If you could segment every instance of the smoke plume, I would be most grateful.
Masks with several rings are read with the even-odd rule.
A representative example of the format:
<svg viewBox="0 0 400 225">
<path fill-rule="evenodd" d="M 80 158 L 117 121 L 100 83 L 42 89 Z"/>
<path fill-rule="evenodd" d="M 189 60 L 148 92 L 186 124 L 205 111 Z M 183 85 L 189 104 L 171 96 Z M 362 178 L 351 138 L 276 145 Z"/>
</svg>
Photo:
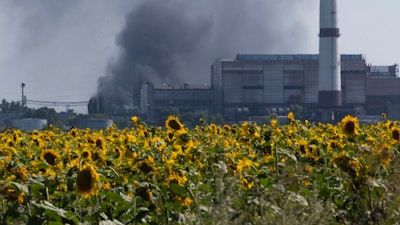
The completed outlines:
<svg viewBox="0 0 400 225">
<path fill-rule="evenodd" d="M 139 102 L 139 92 L 141 84 L 145 82 L 151 82 L 155 84 L 173 84 L 178 85 L 184 83 L 209 83 L 210 77 L 209 69 L 215 58 L 234 58 L 237 53 L 297 53 L 307 48 L 306 43 L 308 36 L 306 11 L 311 7 L 315 7 L 312 1 L 302 0 L 295 1 L 289 0 L 206 0 L 198 1 L 176 0 L 146 0 L 135 7 L 127 14 L 125 25 L 117 37 L 116 42 L 120 52 L 118 57 L 110 61 L 106 75 L 98 79 L 98 94 L 104 96 L 111 108 L 128 107 L 136 107 Z"/>
</svg>

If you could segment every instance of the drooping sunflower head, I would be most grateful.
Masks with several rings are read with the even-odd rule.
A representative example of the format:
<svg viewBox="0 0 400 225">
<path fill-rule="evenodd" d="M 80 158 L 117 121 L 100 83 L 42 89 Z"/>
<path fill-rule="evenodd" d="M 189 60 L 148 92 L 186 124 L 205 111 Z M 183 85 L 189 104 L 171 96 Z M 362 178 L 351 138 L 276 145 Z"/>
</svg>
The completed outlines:
<svg viewBox="0 0 400 225">
<path fill-rule="evenodd" d="M 95 143 L 96 147 L 100 149 L 104 149 L 105 147 L 105 141 L 101 138 L 97 138 L 99 139 L 96 139 Z"/>
<path fill-rule="evenodd" d="M 342 124 L 342 129 L 345 135 L 346 134 L 348 136 L 355 136 L 358 132 L 358 126 L 359 128 L 358 120 L 357 118 L 349 115 L 347 115 L 347 116 L 343 118 L 341 122 Z"/>
<path fill-rule="evenodd" d="M 140 162 L 139 163 L 137 168 L 145 174 L 152 172 L 154 172 L 156 170 L 153 165 L 154 163 L 154 158 L 150 156 L 149 156 L 145 159 L 144 159 Z"/>
<path fill-rule="evenodd" d="M 299 148 L 298 148 L 300 153 L 304 155 L 308 153 L 309 151 L 309 143 L 305 140 L 299 140 L 298 143 Z"/>
<path fill-rule="evenodd" d="M 82 196 L 86 198 L 90 197 L 92 195 L 96 195 L 98 191 L 98 187 L 99 177 L 94 167 L 89 164 L 86 164 L 78 173 L 76 182 L 77 188 L 78 193 Z"/>
<path fill-rule="evenodd" d="M 397 128 L 392 128 L 392 138 L 397 141 L 400 141 L 400 130 Z"/>
<path fill-rule="evenodd" d="M 69 135 L 75 138 L 78 136 L 78 132 L 76 128 L 72 128 L 68 133 L 69 133 Z"/>
<path fill-rule="evenodd" d="M 57 165 L 58 161 L 60 157 L 58 153 L 54 150 L 50 149 L 47 149 L 43 151 L 41 155 L 41 158 L 45 160 L 49 165 L 53 166 Z"/>
<path fill-rule="evenodd" d="M 173 130 L 178 131 L 182 131 L 184 130 L 184 126 L 176 116 L 169 116 L 166 121 L 165 124 L 167 128 Z"/>
</svg>

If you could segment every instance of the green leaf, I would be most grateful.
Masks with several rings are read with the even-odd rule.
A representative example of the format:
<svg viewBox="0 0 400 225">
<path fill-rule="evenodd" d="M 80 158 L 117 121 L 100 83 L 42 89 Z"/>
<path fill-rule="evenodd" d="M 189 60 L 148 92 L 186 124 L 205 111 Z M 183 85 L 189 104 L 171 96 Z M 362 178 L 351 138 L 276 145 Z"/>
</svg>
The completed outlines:
<svg viewBox="0 0 400 225">
<path fill-rule="evenodd" d="M 274 183 L 275 183 L 273 178 L 272 177 L 269 177 L 265 178 L 260 178 L 259 181 L 262 186 L 266 188 L 271 188 Z"/>
<path fill-rule="evenodd" d="M 204 192 L 214 193 L 214 189 L 212 185 L 205 183 L 202 184 L 198 186 L 198 190 Z"/>
<path fill-rule="evenodd" d="M 282 149 L 278 150 L 278 154 L 279 153 L 286 155 L 292 159 L 297 162 L 297 157 L 293 154 L 289 151 L 291 150 L 285 149 Z"/>
<path fill-rule="evenodd" d="M 133 201 L 132 200 L 132 198 L 122 193 L 120 193 L 121 198 L 126 201 L 129 202 Z"/>
<path fill-rule="evenodd" d="M 45 189 L 45 186 L 41 183 L 34 183 L 30 185 L 30 192 L 33 196 L 37 196 L 41 191 Z"/>
<path fill-rule="evenodd" d="M 170 184 L 170 189 L 175 193 L 181 196 L 185 197 L 187 193 L 187 192 L 186 188 L 177 184 Z"/>
<path fill-rule="evenodd" d="M 62 224 L 62 220 L 60 216 L 61 215 L 58 215 L 55 211 L 49 210 L 45 210 L 45 214 L 47 217 L 49 221 L 49 224 L 54 224 L 54 225 L 58 224 Z"/>
<path fill-rule="evenodd" d="M 67 218 L 66 214 L 68 212 L 63 209 L 57 207 L 50 203 L 50 202 L 44 200 L 40 202 L 32 202 L 32 204 L 40 208 L 42 208 L 51 211 L 64 218 Z"/>
<path fill-rule="evenodd" d="M 11 182 L 11 184 L 12 184 L 16 187 L 17 187 L 19 191 L 26 193 L 29 193 L 29 190 L 27 185 L 22 184 L 15 182 Z"/>
</svg>

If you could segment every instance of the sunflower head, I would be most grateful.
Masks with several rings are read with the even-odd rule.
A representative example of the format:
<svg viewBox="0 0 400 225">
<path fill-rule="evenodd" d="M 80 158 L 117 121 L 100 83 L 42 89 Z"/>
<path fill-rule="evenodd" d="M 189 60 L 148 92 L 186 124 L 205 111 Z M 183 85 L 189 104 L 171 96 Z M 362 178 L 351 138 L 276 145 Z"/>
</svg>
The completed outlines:
<svg viewBox="0 0 400 225">
<path fill-rule="evenodd" d="M 131 120 L 134 124 L 137 124 L 139 122 L 139 118 L 137 116 L 133 116 L 132 115 Z"/>
<path fill-rule="evenodd" d="M 300 140 L 298 143 L 300 153 L 304 155 L 308 153 L 309 151 L 309 143 L 305 140 Z"/>
<path fill-rule="evenodd" d="M 91 158 L 91 151 L 87 150 L 83 150 L 85 151 L 82 151 L 81 156 L 82 159 L 90 160 Z"/>
<path fill-rule="evenodd" d="M 60 157 L 58 153 L 54 150 L 53 150 L 48 149 L 43 151 L 41 157 L 42 155 L 42 157 L 49 165 L 53 166 L 57 165 L 58 161 L 58 160 Z"/>
<path fill-rule="evenodd" d="M 86 164 L 78 173 L 76 182 L 77 188 L 78 193 L 82 196 L 86 198 L 90 197 L 92 195 L 96 195 L 98 191 L 98 187 L 99 177 L 94 167 L 89 164 Z"/>
<path fill-rule="evenodd" d="M 355 117 L 348 115 L 347 116 L 343 118 L 341 122 L 342 124 L 342 129 L 345 135 L 346 134 L 348 136 L 355 136 L 358 132 L 358 128 L 359 124 L 358 123 L 358 119 Z"/>
<path fill-rule="evenodd" d="M 184 125 L 179 121 L 178 117 L 174 116 L 169 116 L 166 121 L 165 124 L 168 129 L 176 131 L 183 131 L 184 129 Z"/>
<path fill-rule="evenodd" d="M 400 141 L 400 130 L 397 128 L 392 128 L 392 138 L 397 141 Z"/>
<path fill-rule="evenodd" d="M 287 116 L 287 117 L 290 123 L 291 121 L 291 123 L 294 122 L 295 118 L 294 117 L 294 113 L 293 112 L 289 112 Z"/>
</svg>

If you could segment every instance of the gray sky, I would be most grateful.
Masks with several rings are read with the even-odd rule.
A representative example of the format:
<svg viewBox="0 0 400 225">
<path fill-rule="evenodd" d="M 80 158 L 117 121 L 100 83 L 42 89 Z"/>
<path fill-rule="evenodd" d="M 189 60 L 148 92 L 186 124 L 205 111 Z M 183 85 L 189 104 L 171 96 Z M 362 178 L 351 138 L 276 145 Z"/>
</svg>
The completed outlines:
<svg viewBox="0 0 400 225">
<path fill-rule="evenodd" d="M 10 101 L 19 101 L 21 97 L 20 83 L 26 83 L 25 92 L 28 99 L 50 101 L 86 101 L 96 93 L 98 79 L 107 75 L 110 66 L 118 63 L 121 49 L 117 45 L 117 37 L 124 28 L 127 14 L 137 7 L 144 0 L 32 0 L 28 1 L 16 0 L 0 0 L 0 99 L 4 98 Z M 235 0 L 228 12 L 217 10 L 225 8 L 222 0 L 212 0 L 196 1 L 186 0 L 184 10 L 196 16 L 191 17 L 202 21 L 210 28 L 197 45 L 197 50 L 175 56 L 183 60 L 187 55 L 194 59 L 179 67 L 183 71 L 189 71 L 195 64 L 199 64 L 197 70 L 207 75 L 193 77 L 192 82 L 209 82 L 209 68 L 216 57 L 234 58 L 236 53 L 305 54 L 318 52 L 319 0 Z M 400 34 L 398 23 L 400 4 L 400 0 L 339 0 L 339 25 L 342 35 L 339 41 L 341 54 L 365 54 L 368 63 L 375 65 L 390 65 L 400 62 L 400 45 L 398 41 Z M 86 106 L 75 108 L 78 112 L 86 113 Z M 235 30 L 236 24 L 243 23 L 248 25 Z M 288 11 L 287 4 L 294 3 Z M 66 107 L 57 107 L 58 112 Z M 213 50 L 216 46 L 220 47 L 219 51 Z M 262 15 L 265 10 L 270 16 Z M 246 7 L 240 7 L 241 1 Z M 237 32 L 230 36 L 228 32 Z M 220 33 L 211 29 L 219 29 Z M 273 24 L 278 24 L 279 30 Z M 209 46 L 210 51 L 203 46 Z"/>
</svg>

